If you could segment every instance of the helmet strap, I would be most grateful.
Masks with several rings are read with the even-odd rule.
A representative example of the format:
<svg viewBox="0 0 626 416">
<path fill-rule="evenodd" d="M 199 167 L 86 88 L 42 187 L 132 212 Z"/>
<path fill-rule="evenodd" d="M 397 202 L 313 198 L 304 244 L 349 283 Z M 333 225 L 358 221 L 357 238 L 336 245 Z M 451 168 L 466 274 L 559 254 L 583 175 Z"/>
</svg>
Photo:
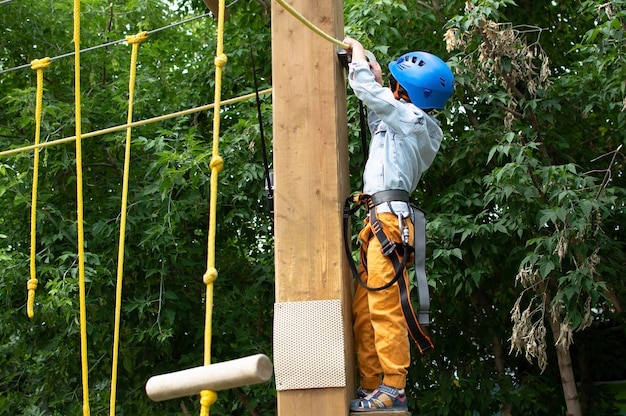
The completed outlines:
<svg viewBox="0 0 626 416">
<path fill-rule="evenodd" d="M 397 100 L 403 99 L 408 102 L 412 102 L 411 101 L 406 91 L 395 78 L 391 77 L 390 82 L 394 97 Z"/>
</svg>

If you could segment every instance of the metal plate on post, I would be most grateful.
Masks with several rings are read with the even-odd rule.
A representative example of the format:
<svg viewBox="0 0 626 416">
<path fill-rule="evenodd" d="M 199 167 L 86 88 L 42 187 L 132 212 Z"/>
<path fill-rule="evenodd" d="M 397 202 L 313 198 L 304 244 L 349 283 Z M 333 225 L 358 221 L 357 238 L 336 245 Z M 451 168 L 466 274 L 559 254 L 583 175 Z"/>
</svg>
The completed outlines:
<svg viewBox="0 0 626 416">
<path fill-rule="evenodd" d="M 274 368 L 277 390 L 287 390 L 342 387 L 346 386 L 344 339 L 343 330 L 342 308 L 340 300 L 322 300 L 320 301 L 308 301 L 276 303 L 274 311 Z"/>
</svg>

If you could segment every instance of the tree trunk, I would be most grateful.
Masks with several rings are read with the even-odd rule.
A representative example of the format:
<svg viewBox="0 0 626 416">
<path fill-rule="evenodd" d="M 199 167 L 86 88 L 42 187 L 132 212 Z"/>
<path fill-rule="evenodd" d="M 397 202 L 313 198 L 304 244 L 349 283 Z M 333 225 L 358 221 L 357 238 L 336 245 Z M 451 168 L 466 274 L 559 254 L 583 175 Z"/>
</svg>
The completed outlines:
<svg viewBox="0 0 626 416">
<path fill-rule="evenodd" d="M 572 366 L 570 350 L 561 345 L 556 345 L 557 356 L 562 385 L 567 412 L 567 416 L 582 416 L 581 409 Z M 559 339 L 561 320 L 560 316 L 552 316 L 550 319 L 553 336 L 555 340 Z"/>
<path fill-rule="evenodd" d="M 494 354 L 495 360 L 494 360 L 497 373 L 498 379 L 502 379 L 506 377 L 505 370 L 505 358 L 504 360 L 505 353 L 500 338 L 494 334 L 492 343 Z M 510 403 L 504 403 L 499 411 L 505 416 L 511 416 L 512 404 Z"/>
<path fill-rule="evenodd" d="M 492 340 L 492 344 L 494 355 L 494 363 L 496 372 L 498 379 L 503 379 L 506 377 L 505 366 L 505 352 L 500 338 L 494 334 Z M 487 293 L 479 288 L 477 288 L 472 295 L 484 313 L 487 319 L 493 321 L 495 318 L 493 313 L 494 307 L 493 303 Z M 512 407 L 511 403 L 504 403 L 499 411 L 505 416 L 511 416 L 511 411 Z"/>
</svg>

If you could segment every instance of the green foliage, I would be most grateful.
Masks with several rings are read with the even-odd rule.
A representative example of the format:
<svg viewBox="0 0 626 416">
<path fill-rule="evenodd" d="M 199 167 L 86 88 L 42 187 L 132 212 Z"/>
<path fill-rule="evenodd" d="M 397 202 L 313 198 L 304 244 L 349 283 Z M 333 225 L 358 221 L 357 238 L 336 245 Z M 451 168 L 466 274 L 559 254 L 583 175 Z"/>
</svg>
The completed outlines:
<svg viewBox="0 0 626 416">
<path fill-rule="evenodd" d="M 446 135 L 440 154 L 419 187 L 415 200 L 428 214 L 428 272 L 432 291 L 434 352 L 423 358 L 415 353 L 408 386 L 411 410 L 422 415 L 486 415 L 497 414 L 552 415 L 565 413 L 555 351 L 547 346 L 543 373 L 511 348 L 515 327 L 510 314 L 515 305 L 537 307 L 536 288 L 545 283 L 551 302 L 533 317 L 557 315 L 567 327 L 584 410 L 593 415 L 613 414 L 613 398 L 593 382 L 623 378 L 623 316 L 616 313 L 624 304 L 624 172 L 625 90 L 624 1 L 551 2 L 498 0 L 426 2 L 348 0 L 344 5 L 346 34 L 361 39 L 383 65 L 408 50 L 428 50 L 448 60 L 456 73 L 456 92 L 448 107 L 438 115 Z M 133 128 L 124 276 L 117 415 L 198 413 L 198 397 L 156 403 L 147 399 L 143 387 L 148 377 L 198 365 L 202 363 L 207 224 L 213 113 L 207 112 Z M 0 414 L 49 415 L 80 414 L 82 400 L 78 325 L 75 150 L 70 142 L 41 150 L 36 238 L 38 286 L 34 320 L 26 319 L 25 304 L 29 267 L 32 152 L 0 158 L 0 302 Z M 273 251 L 272 223 L 266 209 L 260 130 L 254 101 L 222 107 L 220 151 L 226 165 L 219 176 L 217 278 L 215 285 L 212 360 L 223 361 L 260 352 L 272 355 Z M 216 21 L 206 18 L 161 30 L 154 30 L 207 11 L 202 0 L 172 2 L 83 2 L 81 48 L 117 41 L 145 29 L 151 33 L 139 50 L 134 119 L 140 120 L 213 102 Z M 109 406 L 120 201 L 125 133 L 121 132 L 84 140 L 85 222 L 90 403 L 93 414 L 104 414 Z M 71 3 L 15 1 L 0 5 L 0 151 L 33 143 L 35 75 L 27 66 L 34 59 L 73 52 Z M 271 86 L 270 10 L 266 2 L 233 2 L 226 25 L 223 99 L 254 92 L 251 60 L 253 56 L 261 89 Z M 82 55 L 83 131 L 93 131 L 126 122 L 130 48 L 121 42 Z M 73 58 L 56 59 L 44 72 L 42 140 L 49 141 L 74 135 Z M 275 387 L 269 383 L 220 393 L 212 415 L 275 414 Z M 363 159 L 359 134 L 357 100 L 348 94 L 348 111 L 351 190 L 358 191 Z M 272 111 L 270 98 L 261 99 L 266 144 L 271 152 Z M 548 332 L 544 345 L 553 346 L 557 340 Z"/>
<path fill-rule="evenodd" d="M 199 411 L 197 397 L 155 404 L 146 397 L 143 387 L 148 377 L 202 364 L 204 325 L 204 286 L 202 279 L 206 265 L 207 217 L 213 116 L 211 111 L 133 129 L 124 272 L 117 414 L 186 414 Z M 37 290 L 34 320 L 25 318 L 26 281 L 29 277 L 31 154 L 25 153 L 2 160 L 3 230 L 0 249 L 4 272 L 1 277 L 3 309 L 1 323 L 3 352 L 0 361 L 0 414 L 79 414 L 82 403 L 78 322 L 74 145 L 68 143 L 41 150 L 37 222 Z M 213 361 L 224 361 L 259 352 L 271 354 L 271 315 L 273 299 L 273 260 L 271 222 L 263 204 L 263 175 L 256 111 L 251 102 L 223 108 L 222 145 L 225 167 L 220 178 L 218 277 L 215 289 L 213 334 Z M 204 4 L 180 4 L 176 10 L 158 3 L 112 3 L 107 5 L 83 2 L 81 46 L 85 48 L 120 39 L 144 29 L 151 33 L 139 50 L 134 119 L 139 120 L 207 104 L 213 100 L 213 57 L 215 53 L 215 22 L 209 17 L 158 31 L 162 27 L 205 12 Z M 109 403 L 121 188 L 125 134 L 121 132 L 84 140 L 85 224 L 89 371 L 91 411 L 99 415 L 108 411 Z M 71 4 L 37 5 L 30 9 L 17 2 L 2 6 L 3 54 L 0 70 L 28 63 L 38 50 L 52 57 L 71 51 Z M 91 131 L 125 123 L 126 116 L 130 48 L 120 43 L 86 52 L 82 58 L 83 131 Z M 232 11 L 232 20 L 249 21 L 240 35 L 227 38 L 226 52 L 232 51 L 225 73 L 224 99 L 253 91 L 250 53 L 254 53 L 261 80 L 270 79 L 269 32 L 265 10 L 258 4 L 242 4 Z M 0 84 L 3 115 L 0 132 L 2 150 L 31 143 L 34 129 L 34 79 L 26 70 L 3 73 Z M 73 60 L 64 57 L 45 69 L 43 135 L 47 141 L 73 135 Z M 259 386 L 222 393 L 211 414 L 269 413 L 274 407 L 274 388 Z M 271 109 L 263 98 L 265 130 L 271 133 Z M 50 7 L 60 10 L 45 20 Z M 27 30 L 30 21 L 38 30 Z"/>
<path fill-rule="evenodd" d="M 616 269 L 623 269 L 623 239 L 616 236 L 618 218 L 623 218 L 623 180 L 607 181 L 608 177 L 622 176 L 623 156 L 617 147 L 624 141 L 621 130 L 613 128 L 621 123 L 613 105 L 597 110 L 599 119 L 582 111 L 591 94 L 605 105 L 616 89 L 605 84 L 606 78 L 591 86 L 582 81 L 578 66 L 590 57 L 572 51 L 566 63 L 558 51 L 571 47 L 556 34 L 563 27 L 577 39 L 583 39 L 587 25 L 594 24 L 589 3 L 581 10 L 553 5 L 541 8 L 534 4 L 516 8 L 489 1 L 467 3 L 465 13 L 448 21 L 447 46 L 459 51 L 451 61 L 458 73 L 456 99 L 449 109 L 452 140 L 444 145 L 443 156 L 429 172 L 428 211 L 435 212 L 429 227 L 433 252 L 430 276 L 441 299 L 446 332 L 458 318 L 460 296 L 467 296 L 467 310 L 479 313 L 459 322 L 459 334 L 471 332 L 479 346 L 491 343 L 496 363 L 505 339 L 512 335 L 511 344 L 530 357 L 537 357 L 546 374 L 558 385 L 559 379 L 553 368 L 557 361 L 545 345 L 572 342 L 575 333 L 592 325 L 593 311 L 602 311 L 595 320 L 622 319 L 608 312 L 606 305 L 623 298 L 621 289 L 611 291 Z M 557 414 L 557 410 L 538 407 L 524 411 L 526 400 L 524 385 L 538 377 L 523 372 L 524 363 L 503 355 L 504 365 L 497 371 L 499 395 L 491 389 L 483 389 L 502 405 L 522 414 Z M 543 317 L 562 320 L 561 334 L 534 338 L 533 332 L 522 332 L 544 328 Z M 535 323 L 525 321 L 515 302 L 513 329 L 504 318 L 518 296 Z M 589 133 L 601 119 L 603 128 L 612 131 L 610 140 L 592 140 Z M 579 349 L 574 358 L 583 373 L 587 352 Z M 547 16 L 559 15 L 556 24 L 533 12 L 540 9 Z M 543 342 L 543 348 L 532 349 L 529 339 Z M 555 397 L 546 399 L 558 389 L 546 390 L 545 402 L 554 403 Z M 448 342 L 443 347 L 445 356 L 450 357 Z M 542 296 L 549 294 L 548 305 L 543 305 Z M 483 330 L 474 335 L 473 327 L 477 325 Z M 534 20 L 519 20 L 532 13 Z M 478 367 L 471 379 L 480 378 Z M 587 407 L 591 399 L 583 392 Z M 453 306 L 443 299 L 456 299 Z M 497 318 L 490 324 L 481 322 Z"/>
</svg>

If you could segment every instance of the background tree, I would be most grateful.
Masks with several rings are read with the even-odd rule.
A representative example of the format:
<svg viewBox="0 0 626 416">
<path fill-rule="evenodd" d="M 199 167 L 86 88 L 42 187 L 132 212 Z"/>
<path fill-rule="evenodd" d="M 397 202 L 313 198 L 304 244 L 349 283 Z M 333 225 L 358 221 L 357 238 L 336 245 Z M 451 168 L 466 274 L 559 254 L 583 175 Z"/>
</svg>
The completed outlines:
<svg viewBox="0 0 626 416">
<path fill-rule="evenodd" d="M 423 415 L 560 414 L 616 415 L 614 396 L 594 382 L 625 379 L 624 334 L 624 181 L 624 1 L 563 3 L 498 0 L 430 2 L 345 0 L 346 34 L 361 39 L 383 64 L 409 50 L 427 50 L 446 58 L 455 70 L 458 88 L 449 106 L 438 115 L 447 134 L 440 155 L 425 176 L 414 200 L 428 213 L 429 266 L 435 351 L 425 357 L 414 354 L 409 386 L 411 409 Z M 143 392 L 144 382 L 152 375 L 200 365 L 202 359 L 203 299 L 212 114 L 198 114 L 134 128 L 125 263 L 117 414 L 195 414 L 199 409 L 197 397 L 153 404 Z M 32 152 L 0 158 L 0 300 L 0 414 L 51 415 L 80 414 L 81 401 L 77 288 L 74 144 L 65 144 L 42 149 L 37 226 L 37 265 L 39 284 L 34 320 L 26 319 L 25 305 L 28 270 Z M 146 29 L 151 36 L 140 48 L 134 119 L 140 120 L 212 102 L 216 22 L 209 17 L 172 25 L 208 11 L 201 0 L 169 2 L 104 2 L 85 0 L 82 7 L 82 47 L 110 44 L 83 54 L 83 131 L 90 131 L 125 123 L 130 49 L 119 39 Z M 273 287 L 272 224 L 265 205 L 263 164 L 256 106 L 253 100 L 222 108 L 222 154 L 226 165 L 220 176 L 216 296 L 213 327 L 213 358 L 223 361 L 260 352 L 271 354 Z M 124 134 L 116 133 L 84 141 L 85 219 L 88 292 L 90 404 L 94 413 L 104 413 L 109 406 L 114 299 Z M 0 5 L 0 151 L 33 143 L 35 73 L 27 67 L 32 59 L 61 56 L 71 51 L 72 4 L 15 0 Z M 271 87 L 270 2 L 240 0 L 231 4 L 226 28 L 223 98 L 254 92 L 252 54 L 261 88 Z M 46 69 L 42 139 L 48 141 L 74 135 L 73 59 L 58 58 Z M 211 411 L 217 415 L 275 415 L 273 383 L 222 392 Z M 352 190 L 359 190 L 362 158 L 357 100 L 348 94 Z M 271 101 L 262 97 L 263 126 L 271 152 Z M 578 389 L 570 383 L 561 384 L 562 375 L 578 382 Z"/>
</svg>

